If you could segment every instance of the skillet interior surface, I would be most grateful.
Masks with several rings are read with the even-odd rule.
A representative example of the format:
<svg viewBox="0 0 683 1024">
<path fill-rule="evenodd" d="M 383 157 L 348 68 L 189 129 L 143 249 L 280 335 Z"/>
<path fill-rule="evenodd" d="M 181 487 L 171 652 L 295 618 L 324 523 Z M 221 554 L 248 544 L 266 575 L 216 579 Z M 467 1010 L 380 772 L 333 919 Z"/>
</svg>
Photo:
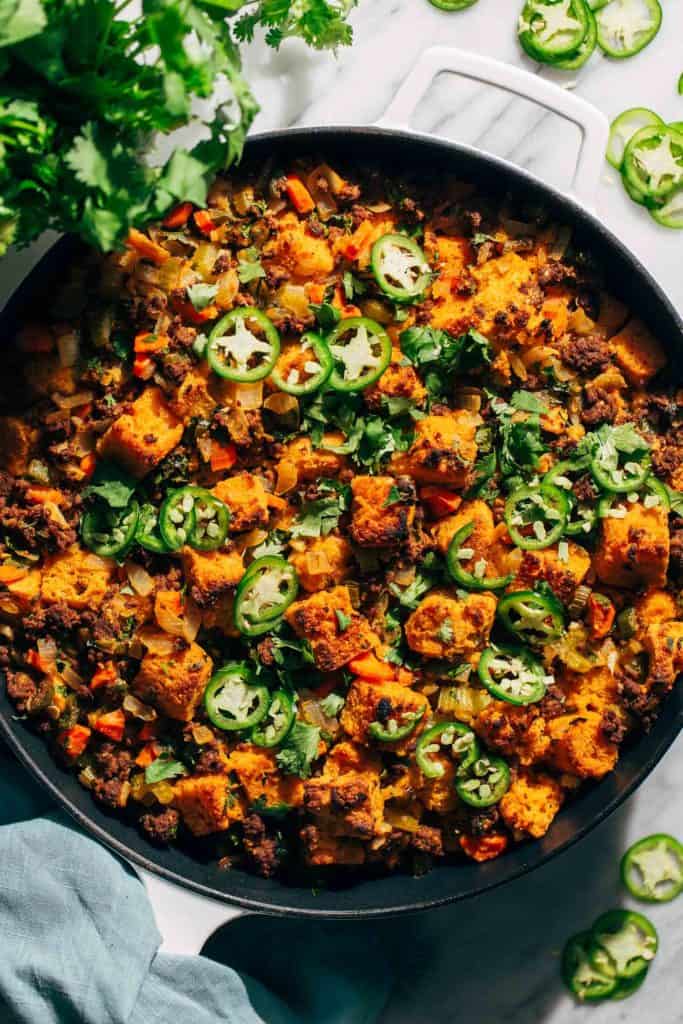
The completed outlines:
<svg viewBox="0 0 683 1024">
<path fill-rule="evenodd" d="M 131 825 L 97 805 L 75 777 L 56 764 L 43 740 L 18 719 L 2 685 L 0 689 L 0 731 L 17 756 L 77 822 L 116 852 L 147 869 L 198 892 L 260 912 L 291 915 L 333 917 L 378 917 L 415 911 L 474 896 L 532 870 L 580 839 L 613 811 L 648 775 L 675 739 L 683 724 L 683 694 L 679 686 L 664 703 L 652 731 L 624 746 L 616 769 L 599 783 L 588 785 L 560 814 L 543 839 L 521 845 L 497 860 L 482 864 L 469 862 L 438 866 L 419 879 L 400 875 L 354 880 L 352 884 L 317 890 L 291 886 L 202 862 L 180 848 L 156 849 Z M 293 129 L 256 136 L 247 143 L 245 159 L 259 163 L 271 157 L 276 164 L 297 155 L 325 153 L 326 158 L 378 162 L 389 178 L 405 165 L 431 175 L 448 172 L 498 194 L 503 188 L 544 204 L 559 221 L 573 226 L 576 243 L 593 253 L 604 272 L 609 290 L 623 299 L 648 323 L 670 352 L 672 372 L 680 379 L 683 362 L 683 322 L 645 269 L 608 230 L 578 204 L 503 161 L 470 148 L 409 133 L 379 128 L 337 128 Z M 50 284 L 78 253 L 80 244 L 65 238 L 52 248 L 18 289 L 0 317 L 4 338 L 12 338 L 17 321 L 37 293 L 49 293 Z"/>
</svg>

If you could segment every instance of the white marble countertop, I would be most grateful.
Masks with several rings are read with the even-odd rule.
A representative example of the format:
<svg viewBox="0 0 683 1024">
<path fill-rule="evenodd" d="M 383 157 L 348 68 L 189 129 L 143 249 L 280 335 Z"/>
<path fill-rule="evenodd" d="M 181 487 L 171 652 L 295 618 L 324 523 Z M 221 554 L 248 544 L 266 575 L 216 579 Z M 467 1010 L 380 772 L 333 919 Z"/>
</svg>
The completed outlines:
<svg viewBox="0 0 683 1024">
<path fill-rule="evenodd" d="M 568 935 L 588 925 L 599 911 L 624 901 L 616 879 L 619 857 L 630 842 L 655 830 L 683 834 L 683 802 L 679 793 L 683 769 L 683 746 L 679 743 L 625 806 L 584 841 L 530 876 L 477 900 L 396 923 L 402 935 L 399 978 L 382 1018 L 384 1024 L 445 1024 L 459 1020 L 477 1024 L 572 1024 L 592 1020 L 608 1024 L 674 1024 L 681 1021 L 680 949 L 683 942 L 681 902 L 648 910 L 660 933 L 662 947 L 644 987 L 627 1002 L 576 1008 L 559 983 L 558 953 Z M 520 3 L 512 0 L 483 0 L 465 12 L 446 14 L 433 9 L 425 0 L 362 0 L 353 17 L 357 42 L 337 58 L 313 53 L 294 41 L 275 55 L 257 42 L 246 53 L 245 69 L 263 109 L 254 128 L 280 128 L 291 124 L 370 123 L 379 117 L 422 51 L 430 45 L 454 45 L 537 71 L 517 46 L 514 29 Z M 518 163 L 562 189 L 568 187 L 579 137 L 567 123 L 528 103 L 449 75 L 440 77 L 418 109 L 414 126 L 474 144 Z M 655 42 L 639 56 L 619 64 L 596 54 L 584 69 L 564 77 L 579 95 L 598 106 L 610 118 L 631 105 L 652 107 L 666 120 L 683 120 L 683 101 L 675 87 L 682 71 L 683 5 L 666 0 L 663 27 Z M 658 228 L 645 212 L 628 200 L 614 173 L 606 164 L 595 201 L 599 216 L 642 259 L 683 313 L 683 234 Z M 0 270 L 1 304 L 45 244 L 4 260 Z M 276 942 L 279 921 L 267 924 Z M 546 68 L 543 77 L 558 77 Z"/>
</svg>

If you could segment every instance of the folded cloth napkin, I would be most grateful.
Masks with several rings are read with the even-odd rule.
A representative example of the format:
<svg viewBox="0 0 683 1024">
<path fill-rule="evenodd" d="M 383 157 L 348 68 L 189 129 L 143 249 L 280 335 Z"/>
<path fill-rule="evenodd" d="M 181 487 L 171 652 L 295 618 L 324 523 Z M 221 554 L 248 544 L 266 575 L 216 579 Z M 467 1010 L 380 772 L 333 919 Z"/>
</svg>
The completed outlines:
<svg viewBox="0 0 683 1024">
<path fill-rule="evenodd" d="M 157 952 L 161 941 L 144 887 L 132 868 L 87 835 L 58 810 L 0 744 L 0 1022 L 8 1024 L 254 1024 L 370 1024 L 381 1012 L 394 978 L 374 924 L 281 922 L 265 917 L 243 919 L 248 925 L 243 935 L 236 931 L 242 923 L 239 919 L 211 942 L 211 955 L 231 954 L 231 943 L 240 961 L 241 973 L 204 956 L 174 956 Z"/>
</svg>

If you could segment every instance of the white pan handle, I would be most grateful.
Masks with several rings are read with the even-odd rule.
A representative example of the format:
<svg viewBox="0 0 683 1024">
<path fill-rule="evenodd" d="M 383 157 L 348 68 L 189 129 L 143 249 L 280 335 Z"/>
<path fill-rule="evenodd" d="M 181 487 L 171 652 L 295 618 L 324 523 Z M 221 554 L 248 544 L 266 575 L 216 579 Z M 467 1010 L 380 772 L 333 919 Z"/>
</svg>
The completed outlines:
<svg viewBox="0 0 683 1024">
<path fill-rule="evenodd" d="M 603 168 L 609 131 L 607 118 L 593 105 L 550 82 L 517 67 L 483 56 L 448 47 L 434 47 L 424 51 L 378 122 L 379 127 L 407 127 L 418 104 L 437 75 L 444 71 L 450 71 L 472 79 L 493 85 L 536 103 L 568 119 L 579 127 L 582 137 L 571 192 L 584 204 L 593 208 L 597 188 Z"/>
<path fill-rule="evenodd" d="M 220 927 L 245 913 L 242 909 L 198 894 L 168 881 L 134 864 L 134 869 L 145 886 L 162 939 L 160 950 L 165 953 L 182 954 L 199 954 L 208 937 Z"/>
</svg>

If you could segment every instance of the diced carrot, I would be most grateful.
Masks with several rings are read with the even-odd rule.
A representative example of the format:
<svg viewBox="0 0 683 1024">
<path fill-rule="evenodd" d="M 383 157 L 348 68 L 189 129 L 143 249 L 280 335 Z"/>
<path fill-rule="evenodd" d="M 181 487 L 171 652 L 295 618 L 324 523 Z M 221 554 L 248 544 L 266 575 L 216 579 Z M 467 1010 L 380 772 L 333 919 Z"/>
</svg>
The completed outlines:
<svg viewBox="0 0 683 1024">
<path fill-rule="evenodd" d="M 196 226 L 205 236 L 210 236 L 215 227 L 215 224 L 208 210 L 199 210 L 194 213 L 193 219 Z"/>
<path fill-rule="evenodd" d="M 177 617 L 182 617 L 184 610 L 183 598 L 180 591 L 176 590 L 158 590 L 155 595 L 155 617 L 158 622 L 162 618 L 169 615 Z"/>
<path fill-rule="evenodd" d="M 615 607 L 605 595 L 593 593 L 589 599 L 587 609 L 587 620 L 593 639 L 602 639 L 609 633 L 613 625 L 616 613 Z"/>
<path fill-rule="evenodd" d="M 355 305 L 347 303 L 341 286 L 336 286 L 332 303 L 333 307 L 339 310 L 342 319 L 353 317 L 361 316 L 361 309 Z"/>
<path fill-rule="evenodd" d="M 91 734 L 91 730 L 85 726 L 77 724 L 58 733 L 57 739 L 66 756 L 71 759 L 75 759 L 83 753 L 86 747 Z"/>
<path fill-rule="evenodd" d="M 52 503 L 58 506 L 64 505 L 65 499 L 65 495 L 60 490 L 53 488 L 41 486 L 32 486 L 26 489 L 25 496 L 27 501 L 33 504 L 39 504 Z"/>
<path fill-rule="evenodd" d="M 312 282 L 306 285 L 305 288 L 309 302 L 315 304 L 322 304 L 324 300 L 326 288 L 324 285 Z"/>
<path fill-rule="evenodd" d="M 134 357 L 133 370 L 133 375 L 140 379 L 148 379 L 153 375 L 155 367 L 154 361 L 147 355 L 139 355 Z"/>
<path fill-rule="evenodd" d="M 134 250 L 142 257 L 150 260 L 159 265 L 165 263 L 170 257 L 170 253 L 162 246 L 154 242 L 146 235 L 135 228 L 131 228 L 128 235 L 126 242 L 127 247 Z"/>
<path fill-rule="evenodd" d="M 394 679 L 395 675 L 394 667 L 388 663 L 382 661 L 373 653 L 368 651 L 356 656 L 348 663 L 348 667 L 353 674 L 369 681 L 386 681 Z"/>
<path fill-rule="evenodd" d="M 298 213 L 303 214 L 309 214 L 315 207 L 315 203 L 310 193 L 301 180 L 297 177 L 293 175 L 289 175 L 286 179 L 285 189 L 289 198 Z"/>
<path fill-rule="evenodd" d="M 89 716 L 89 721 L 92 728 L 116 742 L 120 742 L 123 737 L 125 726 L 125 714 L 121 708 L 115 709 L 117 710 L 102 714 L 94 713 Z"/>
<path fill-rule="evenodd" d="M 179 204 L 170 211 L 162 221 L 163 226 L 169 228 L 179 228 L 186 224 L 193 210 L 193 204 L 190 202 L 184 202 Z"/>
<path fill-rule="evenodd" d="M 19 347 L 24 353 L 47 353 L 53 350 L 55 346 L 55 340 L 48 328 L 37 324 L 31 324 L 23 327 L 19 334 L 17 339 Z"/>
<path fill-rule="evenodd" d="M 470 857 L 479 863 L 493 859 L 503 853 L 508 844 L 507 836 L 501 833 L 493 833 L 477 837 L 462 835 L 459 840 L 461 848 Z"/>
<path fill-rule="evenodd" d="M 145 767 L 155 761 L 159 755 L 159 748 L 155 742 L 149 742 L 144 746 L 135 759 L 135 763 L 141 767 Z"/>
<path fill-rule="evenodd" d="M 167 335 L 163 334 L 157 334 L 150 332 L 142 332 L 137 334 L 134 340 L 134 352 L 139 355 L 158 352 L 168 347 L 169 339 Z"/>
<path fill-rule="evenodd" d="M 36 649 L 30 649 L 26 655 L 26 660 L 29 666 L 45 674 L 49 672 L 49 667 Z"/>
<path fill-rule="evenodd" d="M 221 444 L 213 439 L 211 446 L 210 467 L 213 472 L 230 469 L 234 466 L 237 460 L 237 450 L 234 444 Z"/>
<path fill-rule="evenodd" d="M 86 478 L 89 478 L 94 472 L 96 465 L 96 456 L 92 453 L 88 453 L 79 461 L 80 468 Z"/>
<path fill-rule="evenodd" d="M 196 310 L 191 301 L 173 298 L 172 302 L 173 310 L 185 320 L 193 324 L 200 325 L 214 319 L 219 315 L 219 311 L 216 305 L 210 304 L 201 310 Z"/>
<path fill-rule="evenodd" d="M 139 732 L 137 738 L 141 741 L 148 741 L 154 739 L 156 736 L 158 725 L 157 721 L 152 721 L 148 722 L 145 722 Z"/>
<path fill-rule="evenodd" d="M 344 258 L 351 262 L 355 261 L 368 245 L 373 235 L 374 227 L 372 221 L 367 220 L 360 223 L 352 235 L 347 239 L 340 239 L 337 245 L 340 252 Z"/>
<path fill-rule="evenodd" d="M 90 689 L 95 690 L 115 683 L 118 678 L 118 673 L 115 665 L 112 660 L 100 665 L 90 681 Z"/>
<path fill-rule="evenodd" d="M 0 565 L 0 584 L 6 585 L 17 582 L 27 576 L 28 570 L 24 567 L 9 564 Z"/>
<path fill-rule="evenodd" d="M 420 491 L 420 498 L 428 507 L 430 512 L 434 518 L 441 518 L 452 513 L 456 512 L 462 503 L 462 498 L 453 492 L 441 487 L 435 486 L 425 486 Z"/>
</svg>

